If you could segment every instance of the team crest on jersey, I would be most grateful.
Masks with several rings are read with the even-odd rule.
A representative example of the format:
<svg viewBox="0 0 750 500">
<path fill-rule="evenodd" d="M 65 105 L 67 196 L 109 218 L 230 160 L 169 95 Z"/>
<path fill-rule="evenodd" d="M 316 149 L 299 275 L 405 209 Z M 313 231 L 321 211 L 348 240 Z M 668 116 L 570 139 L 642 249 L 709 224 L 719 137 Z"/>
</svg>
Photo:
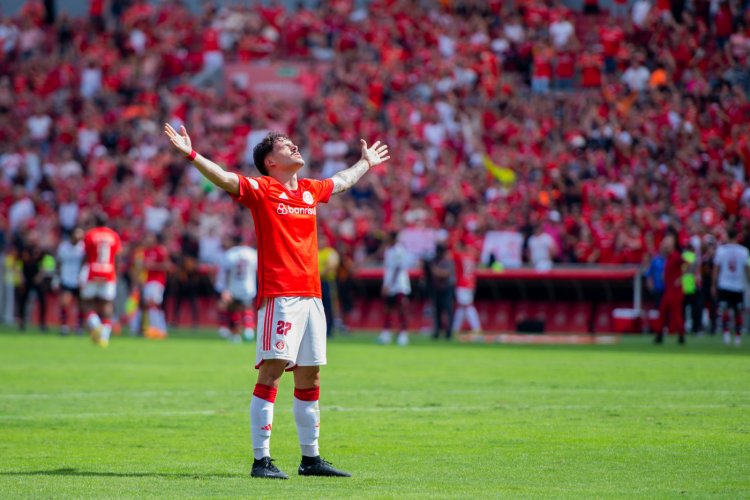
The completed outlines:
<svg viewBox="0 0 750 500">
<path fill-rule="evenodd" d="M 302 197 L 304 202 L 311 205 L 314 202 L 312 194 L 308 191 L 304 191 Z"/>
<path fill-rule="evenodd" d="M 279 341 L 275 343 L 275 346 L 277 350 L 282 350 L 285 348 L 285 344 L 284 341 Z"/>
</svg>

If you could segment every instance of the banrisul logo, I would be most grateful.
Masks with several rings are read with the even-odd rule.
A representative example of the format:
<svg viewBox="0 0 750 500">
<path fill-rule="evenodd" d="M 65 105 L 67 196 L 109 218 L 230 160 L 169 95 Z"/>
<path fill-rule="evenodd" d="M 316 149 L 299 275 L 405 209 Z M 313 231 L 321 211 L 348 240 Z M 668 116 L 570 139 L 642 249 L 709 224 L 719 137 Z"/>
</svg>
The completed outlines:
<svg viewBox="0 0 750 500">
<path fill-rule="evenodd" d="M 316 215 L 316 207 L 297 207 L 280 203 L 279 203 L 277 207 L 277 214 L 282 215 L 292 214 L 293 215 Z"/>
</svg>

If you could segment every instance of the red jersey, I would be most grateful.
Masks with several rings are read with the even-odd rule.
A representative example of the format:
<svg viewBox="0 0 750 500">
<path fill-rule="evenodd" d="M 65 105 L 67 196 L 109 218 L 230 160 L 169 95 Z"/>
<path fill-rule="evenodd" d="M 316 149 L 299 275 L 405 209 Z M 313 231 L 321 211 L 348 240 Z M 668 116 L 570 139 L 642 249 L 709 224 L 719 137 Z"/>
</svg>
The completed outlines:
<svg viewBox="0 0 750 500">
<path fill-rule="evenodd" d="M 683 273 L 682 269 L 683 261 L 681 253 L 677 251 L 674 251 L 667 256 L 665 267 L 664 275 L 665 291 L 677 292 L 682 290 L 681 277 Z"/>
<path fill-rule="evenodd" d="M 121 241 L 119 235 L 111 229 L 106 227 L 95 227 L 86 232 L 84 239 L 84 243 L 86 258 L 86 263 L 88 267 L 88 280 L 107 281 L 116 281 L 115 257 L 121 248 Z"/>
<path fill-rule="evenodd" d="M 456 274 L 456 286 L 459 288 L 464 288 L 475 289 L 476 285 L 476 263 L 473 254 L 470 252 L 462 251 L 464 252 L 455 252 L 454 255 Z"/>
<path fill-rule="evenodd" d="M 147 272 L 146 278 L 146 282 L 154 281 L 166 286 L 166 279 L 167 275 L 166 271 L 154 269 L 155 265 L 159 267 L 168 261 L 168 253 L 166 248 L 162 245 L 156 245 L 143 250 L 143 264 Z"/>
<path fill-rule="evenodd" d="M 318 266 L 318 255 L 316 211 L 317 203 L 327 203 L 333 191 L 333 182 L 330 178 L 325 180 L 299 179 L 297 191 L 290 191 L 274 178 L 266 176 L 250 178 L 239 175 L 239 194 L 234 198 L 252 211 L 256 233 L 258 237 L 258 303 L 265 297 L 294 296 L 322 297 Z"/>
</svg>

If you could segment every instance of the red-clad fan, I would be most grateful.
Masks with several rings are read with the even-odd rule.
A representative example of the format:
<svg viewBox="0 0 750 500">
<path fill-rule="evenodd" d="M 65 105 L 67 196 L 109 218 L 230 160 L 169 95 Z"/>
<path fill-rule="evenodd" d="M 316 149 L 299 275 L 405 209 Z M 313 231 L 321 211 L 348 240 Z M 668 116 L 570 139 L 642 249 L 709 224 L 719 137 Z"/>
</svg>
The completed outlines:
<svg viewBox="0 0 750 500">
<path fill-rule="evenodd" d="M 86 312 L 86 325 L 93 341 L 102 347 L 107 347 L 112 329 L 113 303 L 115 299 L 117 281 L 115 261 L 117 255 L 121 249 L 121 241 L 119 235 L 113 230 L 106 227 L 107 219 L 103 213 L 99 213 L 94 216 L 94 226 L 84 234 L 85 264 L 81 294 Z"/>
</svg>

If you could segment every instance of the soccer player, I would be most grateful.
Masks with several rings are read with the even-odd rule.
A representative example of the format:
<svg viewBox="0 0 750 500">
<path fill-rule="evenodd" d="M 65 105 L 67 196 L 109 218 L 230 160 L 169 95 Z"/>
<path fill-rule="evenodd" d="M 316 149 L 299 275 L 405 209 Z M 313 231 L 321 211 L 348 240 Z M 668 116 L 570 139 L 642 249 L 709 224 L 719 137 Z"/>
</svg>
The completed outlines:
<svg viewBox="0 0 750 500">
<path fill-rule="evenodd" d="M 258 259 L 256 249 L 244 244 L 240 235 L 234 237 L 233 245 L 224 255 L 220 272 L 224 275 L 222 281 L 226 285 L 222 292 L 222 301 L 226 303 L 231 333 L 230 340 L 236 343 L 240 343 L 243 336 L 247 340 L 253 340 L 254 335 L 255 318 L 252 306 L 257 291 L 256 280 Z"/>
<path fill-rule="evenodd" d="M 407 330 L 407 311 L 408 297 L 411 292 L 411 285 L 408 272 L 408 254 L 406 249 L 398 240 L 398 234 L 395 230 L 388 234 L 386 242 L 387 246 L 384 253 L 384 271 L 382 288 L 381 292 L 385 300 L 384 328 L 377 341 L 382 344 L 389 344 L 392 339 L 391 327 L 393 308 L 397 309 L 400 330 L 397 339 L 397 345 L 406 346 L 409 342 Z"/>
<path fill-rule="evenodd" d="M 476 334 L 481 332 L 481 325 L 478 313 L 474 304 L 474 297 L 476 286 L 476 274 L 477 256 L 476 252 L 473 248 L 467 247 L 459 240 L 454 251 L 454 257 L 456 273 L 456 300 L 457 304 L 454 318 L 453 331 L 459 332 L 463 324 L 465 316 L 467 318 L 472 332 Z"/>
<path fill-rule="evenodd" d="M 77 309 L 78 317 L 75 329 L 79 333 L 83 324 L 83 306 L 80 295 L 80 278 L 85 252 L 83 241 L 84 232 L 82 228 L 76 226 L 71 232 L 69 238 L 65 239 L 58 245 L 57 254 L 60 289 L 60 332 L 63 336 L 70 332 L 69 317 L 69 312 L 74 302 Z"/>
<path fill-rule="evenodd" d="M 106 215 L 99 213 L 94 216 L 94 227 L 88 230 L 84 236 L 85 259 L 87 271 L 81 293 L 86 313 L 85 322 L 93 342 L 102 347 L 108 346 L 112 328 L 113 304 L 116 294 L 116 276 L 115 259 L 121 248 L 121 241 L 119 235 L 113 230 L 105 226 L 107 222 Z"/>
<path fill-rule="evenodd" d="M 734 326 L 735 332 L 734 346 L 739 346 L 741 337 L 741 314 L 744 302 L 744 295 L 750 275 L 749 250 L 738 243 L 738 235 L 736 229 L 730 228 L 727 233 L 728 237 L 728 242 L 718 247 L 714 259 L 714 268 L 712 278 L 712 293 L 718 304 L 717 319 L 719 327 L 723 332 L 723 339 L 726 346 L 731 343 L 730 327 Z M 724 321 L 724 312 L 728 312 L 729 322 Z"/>
<path fill-rule="evenodd" d="M 293 408 L 302 455 L 298 474 L 314 476 L 349 476 L 320 457 L 318 443 L 320 417 L 318 401 L 320 390 L 320 366 L 326 364 L 326 322 L 321 301 L 320 279 L 317 264 L 317 203 L 327 203 L 331 195 L 349 189 L 371 168 L 389 159 L 387 146 L 377 141 L 370 147 L 361 139 L 361 158 L 351 167 L 325 180 L 300 179 L 296 174 L 305 164 L 297 146 L 284 134 L 270 133 L 253 149 L 254 163 L 262 175 L 258 177 L 247 177 L 228 172 L 192 149 L 190 137 L 183 126 L 178 134 L 169 124 L 165 124 L 165 132 L 175 147 L 182 152 L 207 179 L 230 194 L 237 201 L 252 211 L 259 248 L 258 285 L 257 301 L 259 318 L 256 354 L 258 376 L 251 404 L 251 429 L 254 457 L 251 475 L 257 477 L 287 479 L 287 475 L 274 466 L 270 457 L 270 440 L 272 428 L 274 404 L 280 379 L 285 370 L 293 370 L 295 388 Z"/>
<path fill-rule="evenodd" d="M 168 251 L 163 242 L 163 238 L 161 234 L 148 233 L 145 238 L 145 246 L 143 250 L 142 265 L 146 272 L 146 277 L 143 289 L 143 300 L 148 316 L 148 327 L 144 333 L 144 337 L 151 338 L 165 338 L 167 334 L 167 327 L 163 304 L 168 271 L 170 267 Z"/>
<path fill-rule="evenodd" d="M 669 332 L 678 333 L 678 344 L 685 344 L 684 323 L 682 309 L 683 298 L 682 277 L 685 267 L 681 252 L 677 247 L 675 236 L 668 233 L 662 240 L 662 253 L 666 256 L 666 260 L 664 273 L 665 291 L 662 297 L 659 310 L 660 320 L 660 325 L 655 338 L 655 343 L 659 344 L 663 343 L 664 333 Z"/>
</svg>

